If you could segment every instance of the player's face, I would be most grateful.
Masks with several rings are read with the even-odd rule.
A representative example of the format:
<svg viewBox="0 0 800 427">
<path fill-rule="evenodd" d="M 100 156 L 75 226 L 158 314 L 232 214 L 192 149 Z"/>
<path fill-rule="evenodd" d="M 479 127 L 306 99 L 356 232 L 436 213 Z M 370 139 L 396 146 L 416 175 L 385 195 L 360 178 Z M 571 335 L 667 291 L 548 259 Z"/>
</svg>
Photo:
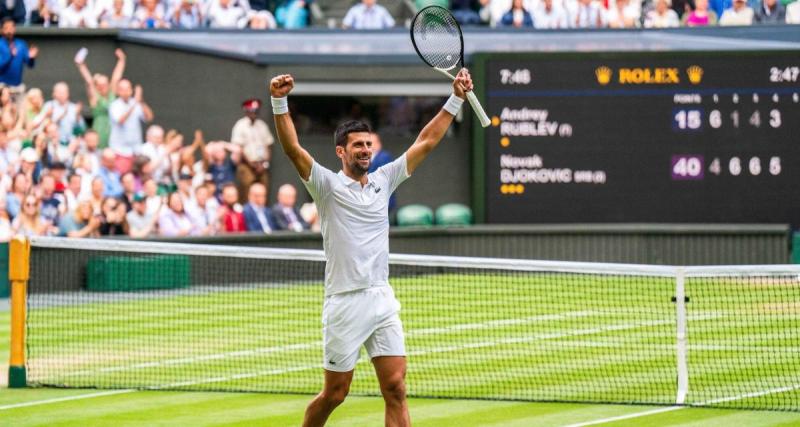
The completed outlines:
<svg viewBox="0 0 800 427">
<path fill-rule="evenodd" d="M 366 132 L 353 132 L 348 135 L 348 141 L 340 156 L 350 171 L 358 175 L 366 174 L 370 166 L 372 151 L 372 143 L 370 133 Z"/>
</svg>

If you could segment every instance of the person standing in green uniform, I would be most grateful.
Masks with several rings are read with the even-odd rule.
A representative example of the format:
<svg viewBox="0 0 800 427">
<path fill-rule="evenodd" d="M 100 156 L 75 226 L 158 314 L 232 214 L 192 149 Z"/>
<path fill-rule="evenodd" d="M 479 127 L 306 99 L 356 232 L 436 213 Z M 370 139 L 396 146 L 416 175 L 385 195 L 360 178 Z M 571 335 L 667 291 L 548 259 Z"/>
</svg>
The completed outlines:
<svg viewBox="0 0 800 427">
<path fill-rule="evenodd" d="M 122 49 L 116 49 L 115 54 L 117 58 L 117 62 L 113 70 L 110 81 L 108 76 L 98 73 L 92 75 L 85 61 L 86 56 L 88 52 L 83 48 L 78 53 L 75 58 L 75 62 L 82 77 L 85 83 L 87 95 L 93 118 L 91 128 L 97 132 L 100 138 L 99 149 L 107 148 L 111 129 L 111 125 L 109 115 L 109 106 L 116 98 L 116 90 L 117 84 L 122 78 L 126 64 L 126 56 Z"/>
</svg>

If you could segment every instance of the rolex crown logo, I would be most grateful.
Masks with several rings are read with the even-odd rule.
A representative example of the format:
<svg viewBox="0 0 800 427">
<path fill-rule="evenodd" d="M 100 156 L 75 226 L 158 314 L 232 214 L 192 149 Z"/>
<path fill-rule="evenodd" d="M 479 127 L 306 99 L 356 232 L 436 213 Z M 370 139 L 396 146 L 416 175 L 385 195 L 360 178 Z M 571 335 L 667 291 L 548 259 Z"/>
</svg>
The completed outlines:
<svg viewBox="0 0 800 427">
<path fill-rule="evenodd" d="M 698 84 L 701 82 L 704 70 L 700 66 L 694 65 L 686 69 L 689 80 L 692 84 Z"/>
<path fill-rule="evenodd" d="M 611 69 L 605 66 L 599 66 L 595 71 L 598 83 L 602 85 L 607 85 L 610 81 L 613 73 Z"/>
</svg>

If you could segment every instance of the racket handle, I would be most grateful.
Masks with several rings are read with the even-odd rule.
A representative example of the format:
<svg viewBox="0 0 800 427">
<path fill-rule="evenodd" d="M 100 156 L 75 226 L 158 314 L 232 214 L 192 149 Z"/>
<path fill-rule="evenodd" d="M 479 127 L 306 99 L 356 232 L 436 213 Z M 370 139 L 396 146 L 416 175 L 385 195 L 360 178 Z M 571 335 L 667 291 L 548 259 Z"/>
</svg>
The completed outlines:
<svg viewBox="0 0 800 427">
<path fill-rule="evenodd" d="M 485 111 L 475 95 L 471 90 L 465 94 L 473 110 L 478 117 L 481 124 L 481 126 L 485 128 L 489 126 L 491 122 Z"/>
</svg>

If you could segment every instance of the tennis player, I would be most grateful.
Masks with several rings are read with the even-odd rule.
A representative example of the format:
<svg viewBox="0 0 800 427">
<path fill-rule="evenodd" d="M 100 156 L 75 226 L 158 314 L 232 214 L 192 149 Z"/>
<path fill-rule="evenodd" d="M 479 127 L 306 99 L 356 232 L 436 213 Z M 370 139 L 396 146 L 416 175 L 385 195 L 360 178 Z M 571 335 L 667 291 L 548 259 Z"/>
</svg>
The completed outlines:
<svg viewBox="0 0 800 427">
<path fill-rule="evenodd" d="M 279 75 L 270 81 L 271 98 L 278 138 L 284 151 L 295 167 L 316 204 L 320 216 L 326 262 L 325 277 L 325 298 L 323 310 L 323 345 L 324 388 L 307 407 L 303 426 L 323 426 L 334 409 L 343 402 L 349 390 L 361 346 L 365 346 L 374 366 L 385 403 L 385 426 L 410 426 L 410 421 L 405 394 L 406 355 L 402 325 L 398 314 L 400 306 L 388 282 L 389 234 L 388 204 L 390 196 L 400 184 L 408 178 L 440 141 L 460 109 L 467 91 L 472 90 L 472 81 L 467 69 L 461 69 L 453 83 L 453 92 L 441 111 L 426 125 L 410 148 L 396 160 L 368 174 L 372 153 L 370 127 L 361 121 L 349 121 L 339 125 L 334 134 L 336 155 L 341 159 L 342 170 L 335 173 L 319 164 L 299 143 L 293 122 L 288 112 L 287 96 L 295 86 L 292 75 Z"/>
</svg>

